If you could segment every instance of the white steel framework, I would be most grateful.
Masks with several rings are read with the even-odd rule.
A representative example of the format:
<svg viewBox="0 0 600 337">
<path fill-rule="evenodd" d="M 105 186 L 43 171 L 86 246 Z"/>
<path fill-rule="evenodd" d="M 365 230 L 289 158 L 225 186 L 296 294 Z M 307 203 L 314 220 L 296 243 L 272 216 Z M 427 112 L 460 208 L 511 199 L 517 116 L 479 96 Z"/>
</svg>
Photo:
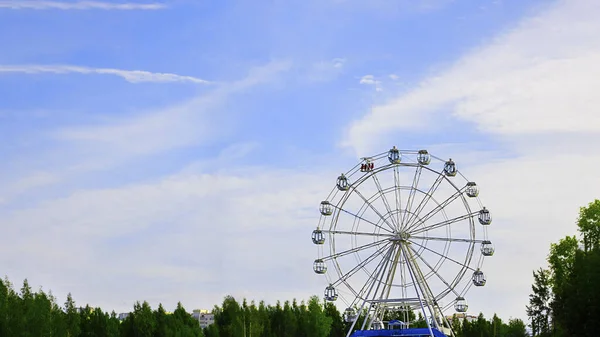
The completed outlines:
<svg viewBox="0 0 600 337">
<path fill-rule="evenodd" d="M 318 246 L 318 256 L 313 265 L 314 273 L 326 276 L 328 283 L 323 297 L 329 301 L 342 300 L 346 306 L 344 317 L 352 324 L 348 336 L 357 328 L 361 330 L 382 329 L 386 312 L 400 313 L 400 319 L 407 327 L 411 325 L 409 311 L 416 310 L 421 313 L 433 337 L 432 328 L 453 336 L 450 325 L 442 312 L 452 307 L 458 312 L 466 312 L 468 308 L 465 295 L 472 285 L 485 286 L 486 278 L 481 268 L 484 256 L 493 256 L 494 248 L 486 231 L 491 223 L 491 212 L 479 201 L 479 186 L 464 177 L 452 159 L 445 160 L 432 155 L 425 150 L 400 150 L 394 147 L 387 152 L 361 159 L 360 163 L 334 180 L 335 186 L 325 200 L 321 201 L 319 208 L 321 215 L 317 228 L 312 232 L 313 243 Z"/>
</svg>

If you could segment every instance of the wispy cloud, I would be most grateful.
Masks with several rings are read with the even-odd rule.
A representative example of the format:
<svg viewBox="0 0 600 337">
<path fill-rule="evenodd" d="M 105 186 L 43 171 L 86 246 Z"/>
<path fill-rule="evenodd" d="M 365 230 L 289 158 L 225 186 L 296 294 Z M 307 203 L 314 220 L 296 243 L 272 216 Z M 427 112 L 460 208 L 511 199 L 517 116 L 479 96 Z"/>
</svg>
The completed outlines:
<svg viewBox="0 0 600 337">
<path fill-rule="evenodd" d="M 127 81 L 132 83 L 153 82 L 157 83 L 176 82 L 186 82 L 202 84 L 208 84 L 211 82 L 199 78 L 168 73 L 155 73 L 146 71 L 134 70 L 126 70 L 106 68 L 93 68 L 68 65 L 0 65 L 0 73 L 17 73 L 36 74 L 43 73 L 66 74 L 70 73 L 89 74 L 96 74 L 113 75 L 121 77 Z"/>
<path fill-rule="evenodd" d="M 166 4 L 156 3 L 117 3 L 93 1 L 65 2 L 51 1 L 4 0 L 4 1 L 0 0 L 0 8 L 17 9 L 50 10 L 50 9 L 63 10 L 90 10 L 94 9 L 107 10 L 154 10 L 166 8 Z"/>
<path fill-rule="evenodd" d="M 374 79 L 376 78 L 372 75 L 365 75 L 360 79 L 359 83 L 365 85 L 372 85 L 374 86 L 376 91 L 381 91 L 383 90 L 381 86 L 381 81 Z"/>
<path fill-rule="evenodd" d="M 426 79 L 412 90 L 405 92 L 377 107 L 373 111 L 351 125 L 344 143 L 360 153 L 379 147 L 374 142 L 388 140 L 384 136 L 390 136 L 399 130 L 430 130 L 440 124 L 438 115 L 446 109 L 450 109 L 456 121 L 466 121 L 474 124 L 479 130 L 501 136 L 531 135 L 552 132 L 600 132 L 600 118 L 596 112 L 600 99 L 593 89 L 600 84 L 597 65 L 600 60 L 600 40 L 597 33 L 600 28 L 597 18 L 600 8 L 597 1 L 561 2 L 535 17 L 524 21 L 514 29 L 498 37 L 489 45 L 483 46 L 466 55 L 448 70 Z M 372 78 L 362 78 L 365 84 L 373 82 Z"/>
</svg>

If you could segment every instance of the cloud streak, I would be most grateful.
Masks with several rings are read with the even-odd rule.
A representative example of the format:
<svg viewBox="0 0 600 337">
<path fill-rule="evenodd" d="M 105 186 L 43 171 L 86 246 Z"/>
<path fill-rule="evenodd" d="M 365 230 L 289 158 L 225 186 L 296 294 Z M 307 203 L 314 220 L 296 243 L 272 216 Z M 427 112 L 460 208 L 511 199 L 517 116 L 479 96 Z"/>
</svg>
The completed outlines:
<svg viewBox="0 0 600 337">
<path fill-rule="evenodd" d="M 483 46 L 466 55 L 445 71 L 424 80 L 411 91 L 405 92 L 376 107 L 373 111 L 351 125 L 343 144 L 361 153 L 379 147 L 373 141 L 401 130 L 418 131 L 440 127 L 440 114 L 450 112 L 455 122 L 471 122 L 478 130 L 498 136 L 520 136 L 552 133 L 600 132 L 600 119 L 596 112 L 600 99 L 593 89 L 600 84 L 597 65 L 600 60 L 600 40 L 596 33 L 600 27 L 596 18 L 600 11 L 600 7 L 596 1 L 568 2 L 560 2 L 539 15 L 525 20 L 514 29 L 498 37 L 489 45 Z"/>
<path fill-rule="evenodd" d="M 65 2 L 49 1 L 36 1 L 18 0 L 14 1 L 6 0 L 4 1 L 0 1 L 0 8 L 5 8 L 19 10 L 25 9 L 42 10 L 90 10 L 94 9 L 107 10 L 156 10 L 166 8 L 166 4 L 154 3 L 143 4 L 141 3 L 116 3 L 93 1 Z"/>
<path fill-rule="evenodd" d="M 120 77 L 131 83 L 140 83 L 147 82 L 158 83 L 183 82 L 201 84 L 207 84 L 212 83 L 206 80 L 190 76 L 185 76 L 169 73 L 156 73 L 138 70 L 126 70 L 107 68 L 95 68 L 67 65 L 0 65 L 0 73 L 13 73 L 36 74 L 44 73 L 63 74 L 77 73 L 80 74 L 91 74 L 112 75 Z"/>
</svg>

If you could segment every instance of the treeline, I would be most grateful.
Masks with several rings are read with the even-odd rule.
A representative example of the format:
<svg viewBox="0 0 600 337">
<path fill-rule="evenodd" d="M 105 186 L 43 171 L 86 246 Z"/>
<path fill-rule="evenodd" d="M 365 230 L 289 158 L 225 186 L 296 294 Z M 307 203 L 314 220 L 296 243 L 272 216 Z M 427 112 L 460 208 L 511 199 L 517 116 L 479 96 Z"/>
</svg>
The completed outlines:
<svg viewBox="0 0 600 337">
<path fill-rule="evenodd" d="M 155 310 L 146 302 L 134 304 L 133 310 L 124 320 L 120 320 L 115 312 L 107 313 L 100 308 L 78 307 L 70 294 L 63 306 L 59 305 L 51 293 L 40 290 L 33 292 L 26 279 L 18 293 L 6 278 L 0 281 L 0 336 L 51 337 L 228 337 L 345 337 L 350 326 L 332 302 L 321 303 L 316 295 L 306 302 L 288 301 L 267 306 L 264 302 L 248 302 L 244 299 L 241 303 L 229 296 L 225 298 L 221 306 L 214 306 L 215 323 L 204 329 L 200 328 L 199 322 L 179 303 L 172 313 L 167 312 L 161 304 Z M 455 317 L 452 322 L 453 328 L 458 337 L 479 337 L 483 336 L 504 337 L 526 337 L 524 322 L 515 318 L 505 323 L 495 315 L 491 320 L 486 320 L 481 313 L 474 322 L 462 321 Z M 413 322 L 412 327 L 427 327 L 421 315 L 416 316 L 410 311 L 409 320 Z M 385 320 L 402 319 L 390 313 Z M 355 329 L 359 329 L 363 317 L 359 317 Z"/>
<path fill-rule="evenodd" d="M 478 318 L 471 322 L 468 320 L 459 320 L 456 314 L 451 322 L 453 330 L 457 337 L 526 337 L 528 336 L 525 323 L 520 319 L 512 318 L 506 323 L 495 314 L 490 320 L 486 320 L 483 314 L 479 314 Z"/>
<path fill-rule="evenodd" d="M 581 207 L 577 221 L 579 236 L 568 236 L 551 245 L 550 252 L 548 256 L 548 267 L 533 272 L 534 280 L 527 310 L 532 330 L 534 336 L 597 336 L 600 332 L 600 200 L 595 200 L 585 207 Z"/>
</svg>

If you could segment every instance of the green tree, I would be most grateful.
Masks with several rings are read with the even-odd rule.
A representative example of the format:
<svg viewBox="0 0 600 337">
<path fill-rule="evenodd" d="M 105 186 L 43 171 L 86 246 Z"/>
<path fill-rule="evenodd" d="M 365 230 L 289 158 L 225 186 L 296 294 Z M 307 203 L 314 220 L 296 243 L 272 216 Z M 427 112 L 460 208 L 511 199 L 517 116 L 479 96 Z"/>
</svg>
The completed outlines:
<svg viewBox="0 0 600 337">
<path fill-rule="evenodd" d="M 325 316 L 330 318 L 332 322 L 331 325 L 331 329 L 328 337 L 346 337 L 346 332 L 345 325 L 341 315 L 336 306 L 331 302 L 325 302 L 324 306 L 324 310 Z"/>
<path fill-rule="evenodd" d="M 527 310 L 527 314 L 530 319 L 533 336 L 545 336 L 550 334 L 550 323 L 549 319 L 550 315 L 551 291 L 551 282 L 549 270 L 540 268 L 539 270 L 533 272 L 534 282 L 532 286 L 532 293 L 529 297 L 529 304 L 526 308 Z"/>
<path fill-rule="evenodd" d="M 581 206 L 577 223 L 579 230 L 583 238 L 584 249 L 586 252 L 592 250 L 600 248 L 600 200 L 597 199 L 590 203 L 589 203 L 587 207 L 582 207 Z"/>
<path fill-rule="evenodd" d="M 527 337 L 526 325 L 525 324 L 522 320 L 518 319 L 510 319 L 508 324 L 508 328 L 506 333 L 506 337 Z"/>
<path fill-rule="evenodd" d="M 309 299 L 308 306 L 307 335 L 311 337 L 327 337 L 331 328 L 332 319 L 324 314 L 322 307 L 317 296 L 314 296 Z"/>
<path fill-rule="evenodd" d="M 68 337 L 76 337 L 80 335 L 80 325 L 81 319 L 79 314 L 78 314 L 75 302 L 72 297 L 71 293 L 68 293 L 66 302 L 65 303 L 65 321 L 67 334 L 65 335 Z"/>
</svg>

